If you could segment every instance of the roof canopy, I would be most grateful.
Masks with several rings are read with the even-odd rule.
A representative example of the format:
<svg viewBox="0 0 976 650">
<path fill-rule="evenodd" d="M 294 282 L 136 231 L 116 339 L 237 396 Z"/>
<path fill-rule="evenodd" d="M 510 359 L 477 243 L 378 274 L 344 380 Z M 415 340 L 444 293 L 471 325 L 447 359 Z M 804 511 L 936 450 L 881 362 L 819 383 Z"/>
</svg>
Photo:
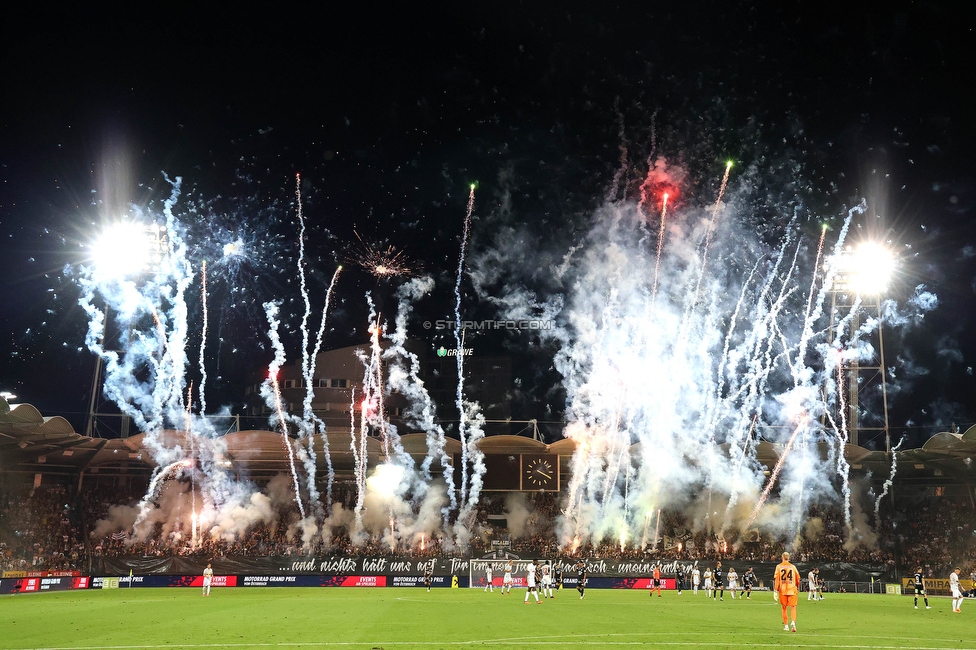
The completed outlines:
<svg viewBox="0 0 976 650">
<path fill-rule="evenodd" d="M 33 405 L 21 404 L 10 410 L 0 399 L 0 468 L 7 472 L 76 474 L 94 470 L 107 473 L 144 474 L 155 468 L 154 456 L 146 448 L 146 433 L 122 439 L 91 438 L 78 434 L 63 417 L 45 418 Z M 920 448 L 896 452 L 897 476 L 900 480 L 924 483 L 971 482 L 976 476 L 972 461 L 976 454 L 976 425 L 962 434 L 945 432 L 935 434 Z M 238 473 L 254 478 L 266 478 L 290 469 L 288 445 L 309 444 L 271 431 L 248 430 L 230 433 L 205 442 L 214 445 L 214 454 L 226 459 Z M 548 445 L 528 437 L 499 435 L 482 438 L 477 445 L 486 454 L 554 454 L 568 458 L 575 450 L 574 440 L 564 439 Z M 353 474 L 354 458 L 351 435 L 345 431 L 313 436 L 310 443 L 320 460 L 327 444 L 333 468 L 338 478 Z M 847 444 L 843 454 L 853 470 L 871 473 L 877 480 L 887 479 L 892 463 L 891 455 Z M 419 461 L 427 454 L 427 436 L 421 432 L 401 436 L 400 441 L 404 451 Z M 776 465 L 784 447 L 763 441 L 757 447 L 757 460 L 768 469 Z M 186 432 L 166 429 L 158 439 L 163 448 L 190 447 Z M 371 436 L 366 442 L 368 464 L 382 463 L 383 451 L 380 439 Z M 447 438 L 445 452 L 450 457 L 462 453 L 459 440 Z M 818 442 L 816 451 L 826 460 L 834 453 L 833 445 Z M 640 444 L 632 446 L 631 454 L 640 455 Z M 326 472 L 325 462 L 319 462 L 319 472 Z M 721 446 L 728 453 L 728 444 Z"/>
</svg>

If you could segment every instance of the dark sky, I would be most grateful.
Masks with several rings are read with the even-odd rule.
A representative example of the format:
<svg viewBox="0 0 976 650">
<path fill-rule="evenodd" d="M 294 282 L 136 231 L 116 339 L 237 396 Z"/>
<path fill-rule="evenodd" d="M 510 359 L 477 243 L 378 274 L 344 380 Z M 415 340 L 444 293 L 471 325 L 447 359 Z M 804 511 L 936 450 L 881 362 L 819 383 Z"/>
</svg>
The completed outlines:
<svg viewBox="0 0 976 650">
<path fill-rule="evenodd" d="M 85 324 L 66 265 L 77 265 L 103 213 L 133 205 L 156 209 L 170 191 L 161 174 L 183 177 L 183 206 L 194 207 L 201 223 L 246 224 L 265 253 L 236 278 L 247 290 L 240 294 L 216 287 L 215 307 L 223 343 L 214 392 L 236 404 L 247 375 L 268 360 L 253 333 L 260 323 L 259 301 L 278 296 L 294 302 L 294 173 L 302 173 L 314 287 L 321 289 L 339 261 L 348 261 L 354 228 L 372 243 L 397 245 L 444 286 L 450 285 L 469 182 L 479 184 L 479 213 L 497 207 L 501 177 L 507 178 L 521 214 L 547 228 L 600 203 L 620 161 L 621 123 L 635 163 L 653 143 L 702 178 L 718 159 L 796 161 L 812 205 L 834 217 L 865 196 L 902 250 L 903 294 L 924 283 L 942 302 L 921 327 L 891 338 L 893 364 L 903 387 L 893 406 L 893 427 L 919 441 L 953 421 L 963 426 L 976 420 L 974 399 L 976 252 L 974 210 L 973 16 L 946 3 L 771 3 L 764 10 L 751 3 L 590 3 L 583 9 L 517 2 L 425 5 L 390 11 L 371 5 L 332 10 L 142 8 L 130 15 L 88 8 L 9 14 L 2 23 L 3 92 L 0 150 L 0 388 L 82 427 L 94 357 L 83 348 Z M 349 272 L 327 345 L 343 345 L 363 340 L 361 295 L 374 285 L 368 275 Z M 559 410 L 558 393 L 541 391 L 547 409 L 516 401 L 514 416 L 543 417 Z M 420 308 L 442 315 L 448 302 L 434 300 Z M 476 231 L 473 247 L 489 245 Z"/>
</svg>

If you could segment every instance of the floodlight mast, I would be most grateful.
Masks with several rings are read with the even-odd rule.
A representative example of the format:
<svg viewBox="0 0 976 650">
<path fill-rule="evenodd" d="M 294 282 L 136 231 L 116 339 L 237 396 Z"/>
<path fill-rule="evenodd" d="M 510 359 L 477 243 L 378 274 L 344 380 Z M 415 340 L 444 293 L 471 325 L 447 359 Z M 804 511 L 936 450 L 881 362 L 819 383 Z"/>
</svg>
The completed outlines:
<svg viewBox="0 0 976 650">
<path fill-rule="evenodd" d="M 883 245 L 865 241 L 856 248 L 849 248 L 840 255 L 837 273 L 831 293 L 831 320 L 828 337 L 830 343 L 836 335 L 836 327 L 840 319 L 839 310 L 859 305 L 858 309 L 850 315 L 849 332 L 855 332 L 861 325 L 861 311 L 873 311 L 878 319 L 877 331 L 878 343 L 874 362 L 866 365 L 856 356 L 847 361 L 841 360 L 839 377 L 843 385 L 838 387 L 838 391 L 846 391 L 846 419 L 850 436 L 850 443 L 856 446 L 862 443 L 862 433 L 869 435 L 868 441 L 874 440 L 879 432 L 883 434 L 886 454 L 891 451 L 883 329 L 881 314 L 882 295 L 886 292 L 894 270 L 894 261 L 891 252 Z M 881 426 L 861 426 L 859 393 L 880 379 L 882 401 Z"/>
<path fill-rule="evenodd" d="M 169 243 L 166 228 L 157 223 L 144 224 L 126 221 L 120 221 L 106 226 L 91 246 L 91 260 L 94 275 L 98 282 L 115 282 L 158 274 L 161 268 Z M 97 413 L 104 364 L 100 355 L 96 355 L 96 359 L 91 388 L 85 436 L 89 437 L 98 434 L 98 417 L 120 417 L 120 434 L 123 438 L 128 437 L 128 419 L 125 415 Z M 105 346 L 110 310 L 106 301 L 104 312 L 105 316 L 101 345 Z"/>
</svg>

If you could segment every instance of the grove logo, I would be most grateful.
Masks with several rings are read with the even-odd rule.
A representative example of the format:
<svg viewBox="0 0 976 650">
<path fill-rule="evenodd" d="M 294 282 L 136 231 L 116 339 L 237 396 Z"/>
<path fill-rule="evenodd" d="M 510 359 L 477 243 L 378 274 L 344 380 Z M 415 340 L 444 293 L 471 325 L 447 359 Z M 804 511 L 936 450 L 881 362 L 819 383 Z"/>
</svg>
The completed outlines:
<svg viewBox="0 0 976 650">
<path fill-rule="evenodd" d="M 442 346 L 436 350 L 437 356 L 441 357 L 472 356 L 473 354 L 473 348 L 462 348 L 461 350 L 453 349 L 448 349 Z"/>
</svg>

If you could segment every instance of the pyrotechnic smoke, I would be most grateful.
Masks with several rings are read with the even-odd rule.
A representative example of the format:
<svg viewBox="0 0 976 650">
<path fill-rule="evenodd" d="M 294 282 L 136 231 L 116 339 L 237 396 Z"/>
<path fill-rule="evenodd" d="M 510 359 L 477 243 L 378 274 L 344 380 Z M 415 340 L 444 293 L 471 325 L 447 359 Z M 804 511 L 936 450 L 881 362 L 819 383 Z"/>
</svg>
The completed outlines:
<svg viewBox="0 0 976 650">
<path fill-rule="evenodd" d="M 524 493 L 510 493 L 505 496 L 504 511 L 507 526 L 511 539 L 519 539 L 533 535 L 536 531 L 539 523 L 537 519 L 538 514 L 534 511 Z"/>
<path fill-rule="evenodd" d="M 286 451 L 294 484 L 295 501 L 304 520 L 305 510 L 302 501 L 297 470 L 295 464 L 295 451 L 288 433 L 288 415 L 286 414 L 277 375 L 285 361 L 285 350 L 279 336 L 278 304 L 274 302 L 266 302 L 264 306 L 270 326 L 269 335 L 275 354 L 268 370 L 268 375 L 261 386 L 260 393 L 272 412 L 271 423 L 273 427 L 280 427 L 283 447 Z"/>
<path fill-rule="evenodd" d="M 247 502 L 255 489 L 249 484 L 240 482 L 228 475 L 223 443 L 206 417 L 193 416 L 186 393 L 188 312 L 185 294 L 195 275 L 191 267 L 182 227 L 173 211 L 180 194 L 178 178 L 155 226 L 144 231 L 158 250 L 158 262 L 147 274 L 122 276 L 105 273 L 96 260 L 94 266 L 81 268 L 79 283 L 82 289 L 80 303 L 91 318 L 86 343 L 105 363 L 104 391 L 145 435 L 142 443 L 156 465 L 147 495 L 135 508 L 135 516 L 124 523 L 131 539 L 147 537 L 159 522 L 165 532 L 191 528 L 194 511 L 199 511 L 198 521 L 211 526 L 216 516 Z M 107 350 L 102 341 L 108 309 L 123 333 L 118 350 Z M 186 479 L 190 487 L 186 505 L 177 510 L 168 507 L 170 495 Z M 105 303 L 105 310 L 95 305 L 97 297 Z M 206 391 L 200 387 L 201 405 Z M 202 300 L 206 300 L 206 288 L 202 289 Z"/>
<path fill-rule="evenodd" d="M 829 256 L 821 258 L 827 234 L 818 230 L 820 241 L 806 241 L 802 224 L 817 217 L 792 205 L 757 232 L 749 212 L 751 183 L 763 173 L 758 168 L 744 169 L 737 187 L 730 180 L 731 165 L 724 168 L 716 199 L 703 205 L 667 203 L 667 235 L 659 253 L 645 225 L 651 197 L 659 203 L 665 189 L 679 190 L 689 175 L 662 160 L 654 168 L 674 173 L 643 184 L 639 202 L 613 201 L 595 211 L 584 236 L 569 243 L 569 253 L 551 250 L 517 227 L 502 229 L 491 247 L 472 264 L 474 285 L 507 316 L 547 314 L 557 326 L 539 334 L 543 344 L 556 346 L 555 364 L 567 393 L 567 426 L 563 433 L 576 443 L 566 501 L 557 529 L 563 545 L 608 539 L 633 544 L 651 540 L 659 509 L 679 508 L 696 513 L 695 527 L 745 529 L 753 525 L 790 541 L 799 534 L 811 501 L 838 499 L 831 477 L 838 474 L 846 487 L 843 433 L 834 433 L 835 449 L 829 461 L 822 460 L 815 443 L 823 435 L 819 417 L 835 407 L 832 350 L 823 349 L 828 323 L 825 308 L 851 221 L 865 209 L 861 204 L 841 215 Z M 544 280 L 515 266 L 529 259 L 554 260 L 555 275 Z M 756 454 L 760 439 L 776 444 L 776 467 L 764 468 Z M 844 334 L 845 345 L 862 341 L 878 326 L 865 322 L 855 335 Z"/>
<path fill-rule="evenodd" d="M 443 510 L 443 522 L 446 530 L 450 513 L 457 509 L 452 460 L 445 450 L 446 438 L 444 430 L 436 420 L 435 406 L 420 376 L 420 362 L 417 356 L 406 349 L 408 319 L 412 311 L 412 301 L 416 301 L 429 293 L 433 287 L 432 279 L 425 277 L 411 280 L 400 287 L 397 293 L 399 299 L 395 330 L 389 337 L 391 344 L 382 356 L 387 360 L 389 390 L 404 396 L 408 401 L 408 406 L 404 414 L 406 421 L 426 433 L 427 453 L 421 465 L 420 481 L 418 488 L 422 494 L 425 485 L 431 481 L 431 466 L 437 461 L 441 466 L 451 504 Z"/>
<path fill-rule="evenodd" d="M 405 283 L 398 291 L 399 303 L 395 330 L 390 334 L 373 307 L 372 298 L 368 296 L 371 341 L 367 349 L 358 352 L 364 367 L 363 391 L 358 444 L 355 429 L 355 411 L 351 412 L 353 431 L 352 447 L 355 459 L 358 485 L 355 542 L 363 541 L 362 532 L 381 536 L 390 548 L 415 546 L 446 529 L 450 514 L 456 507 L 451 462 L 445 451 L 446 438 L 435 418 L 434 406 L 421 378 L 418 356 L 406 349 L 408 319 L 412 309 L 410 301 L 418 299 L 430 291 L 434 283 L 428 278 L 416 278 Z M 396 426 L 386 419 L 385 396 L 394 391 L 408 400 L 404 418 L 426 432 L 428 445 L 427 454 L 419 472 L 412 458 L 404 449 Z M 383 462 L 368 476 L 365 464 L 365 441 L 370 431 L 378 432 L 383 450 Z M 429 469 L 436 460 L 443 467 L 444 484 L 434 480 Z"/>
<path fill-rule="evenodd" d="M 815 256 L 803 228 L 816 217 L 798 200 L 781 209 L 766 202 L 763 214 L 753 214 L 750 184 L 763 170 L 747 168 L 733 180 L 726 165 L 715 199 L 675 200 L 690 174 L 660 157 L 653 163 L 636 202 L 616 199 L 628 171 L 622 167 L 608 195 L 615 198 L 593 212 L 584 230 L 566 229 L 561 244 L 535 245 L 520 226 L 502 226 L 475 260 L 469 250 L 475 191 L 469 194 L 453 290 L 461 467 L 457 486 L 434 405 L 420 377 L 418 360 L 405 344 L 412 302 L 434 291 L 431 279 L 419 277 L 400 286 L 393 333 L 370 303 L 370 343 L 363 353 L 364 385 L 351 394 L 350 429 L 357 487 L 354 509 L 321 510 L 315 480 L 314 434 L 325 427 L 312 411 L 315 368 L 338 270 L 329 285 L 315 342 L 310 347 L 312 295 L 306 282 L 305 222 L 298 190 L 299 286 L 305 309 L 300 324 L 305 395 L 301 417 L 285 413 L 276 376 L 286 357 L 279 335 L 278 302 L 265 302 L 274 356 L 262 392 L 291 463 L 287 492 L 301 514 L 289 533 L 311 545 L 320 524 L 327 536 L 335 526 L 352 526 L 354 542 L 376 534 L 396 548 L 441 536 L 464 546 L 472 535 L 485 467 L 479 445 L 484 420 L 477 405 L 465 399 L 461 287 L 467 275 L 477 291 L 502 286 L 484 298 L 510 318 L 551 320 L 553 328 L 532 335 L 555 351 L 553 367 L 562 377 L 568 423 L 563 434 L 576 443 L 569 489 L 557 530 L 564 546 L 609 539 L 626 546 L 659 534 L 658 514 L 676 506 L 694 513 L 695 526 L 716 531 L 753 526 L 795 540 L 811 500 L 842 500 L 852 529 L 860 529 L 847 482 L 847 421 L 832 416 L 843 397 L 843 363 L 872 354 L 868 338 L 882 325 L 905 326 L 935 305 L 935 297 L 919 286 L 908 314 L 892 301 L 854 327 L 857 300 L 836 324 L 823 313 L 852 219 L 865 208 L 859 205 L 834 219 L 842 224 L 835 234 L 822 231 Z M 275 501 L 230 474 L 222 443 L 206 419 L 207 277 L 202 267 L 203 338 L 200 349 L 200 414 L 194 416 L 186 389 L 188 317 L 185 295 L 195 276 L 179 221 L 172 212 L 180 191 L 178 180 L 161 216 L 166 235 L 160 268 L 141 280 L 105 277 L 94 267 L 81 273 L 82 305 L 90 316 L 87 344 L 106 363 L 105 391 L 146 435 L 145 445 L 157 467 L 147 496 L 134 510 L 113 512 L 111 519 L 142 539 L 160 524 L 174 540 L 198 520 L 203 533 L 230 538 L 273 516 Z M 383 404 L 391 390 L 407 398 L 406 422 L 425 432 L 428 452 L 418 468 L 405 452 Z M 124 325 L 120 353 L 102 343 L 108 309 Z M 379 278 L 399 277 L 381 259 L 401 260 L 390 246 L 370 271 Z M 378 435 L 384 463 L 367 468 L 368 437 Z M 221 240 L 225 258 L 239 258 L 243 241 L 230 235 Z M 760 440 L 778 454 L 773 468 L 759 463 Z M 511 522 L 529 526 L 520 503 L 509 503 Z M 295 454 L 301 461 L 311 517 L 306 517 Z M 831 440 L 830 458 L 823 460 L 814 443 L 823 436 Z M 659 224 L 647 215 L 646 205 L 661 205 Z M 304 444 L 294 445 L 287 432 L 292 423 Z M 329 504 L 334 471 L 329 461 Z M 841 497 L 830 482 L 839 475 Z M 679 195 L 701 198 L 702 190 Z"/>
</svg>

